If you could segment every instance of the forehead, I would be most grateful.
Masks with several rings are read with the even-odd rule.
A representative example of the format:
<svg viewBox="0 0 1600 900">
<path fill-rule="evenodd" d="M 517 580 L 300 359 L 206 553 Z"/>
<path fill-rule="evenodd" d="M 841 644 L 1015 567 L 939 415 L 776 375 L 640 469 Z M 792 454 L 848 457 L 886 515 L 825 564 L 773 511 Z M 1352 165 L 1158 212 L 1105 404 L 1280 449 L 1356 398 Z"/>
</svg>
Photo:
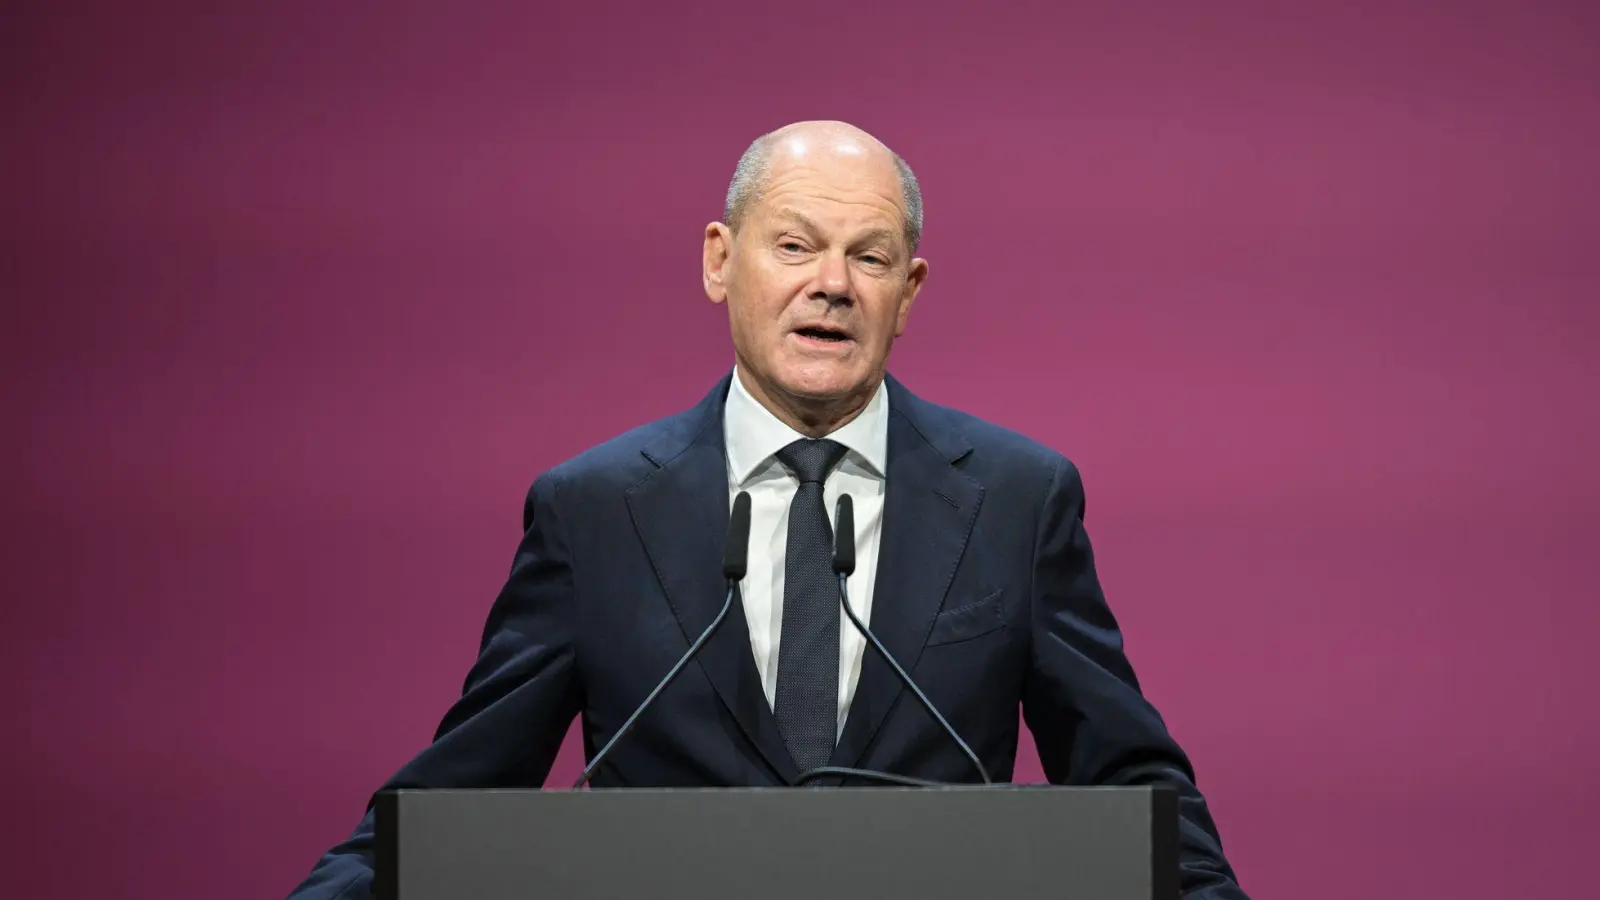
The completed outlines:
<svg viewBox="0 0 1600 900">
<path fill-rule="evenodd" d="M 851 232 L 881 228 L 895 230 L 902 228 L 905 220 L 898 174 L 892 163 L 875 159 L 847 157 L 843 159 L 800 159 L 774 163 L 753 212 L 761 220 L 773 226 L 785 223 L 807 225 L 832 231 Z"/>
</svg>

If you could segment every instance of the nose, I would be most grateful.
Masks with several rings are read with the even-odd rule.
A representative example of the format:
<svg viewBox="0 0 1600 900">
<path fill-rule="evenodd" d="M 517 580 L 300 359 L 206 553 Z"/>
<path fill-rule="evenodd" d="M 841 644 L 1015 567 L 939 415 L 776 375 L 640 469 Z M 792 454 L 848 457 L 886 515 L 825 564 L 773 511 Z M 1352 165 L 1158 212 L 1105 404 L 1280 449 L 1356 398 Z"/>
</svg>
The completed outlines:
<svg viewBox="0 0 1600 900">
<path fill-rule="evenodd" d="M 823 254 L 819 258 L 819 266 L 813 287 L 809 295 L 813 299 L 827 301 L 830 306 L 842 304 L 847 305 L 853 302 L 850 283 L 848 263 L 843 253 L 832 252 Z"/>
</svg>

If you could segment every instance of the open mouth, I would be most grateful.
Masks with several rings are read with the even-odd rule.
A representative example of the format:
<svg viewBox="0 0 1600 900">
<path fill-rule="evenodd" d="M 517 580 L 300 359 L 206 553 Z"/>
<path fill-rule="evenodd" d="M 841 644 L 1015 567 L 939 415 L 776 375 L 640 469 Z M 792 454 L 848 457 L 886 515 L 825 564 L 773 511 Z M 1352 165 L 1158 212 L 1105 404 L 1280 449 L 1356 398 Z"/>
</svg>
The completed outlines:
<svg viewBox="0 0 1600 900">
<path fill-rule="evenodd" d="M 843 331 L 819 326 L 796 329 L 795 333 L 803 337 L 825 342 L 843 342 L 849 340 L 849 335 Z"/>
</svg>

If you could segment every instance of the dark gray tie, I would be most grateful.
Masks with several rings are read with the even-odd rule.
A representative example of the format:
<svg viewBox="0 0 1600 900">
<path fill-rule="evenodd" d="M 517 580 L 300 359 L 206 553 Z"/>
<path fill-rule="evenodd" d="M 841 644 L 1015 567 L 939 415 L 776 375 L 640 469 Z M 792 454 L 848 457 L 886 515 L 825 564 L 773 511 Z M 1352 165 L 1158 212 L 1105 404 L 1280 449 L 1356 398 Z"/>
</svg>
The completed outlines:
<svg viewBox="0 0 1600 900">
<path fill-rule="evenodd" d="M 801 481 L 789 509 L 784 581 L 782 626 L 774 713 L 781 733 L 800 772 L 826 765 L 832 754 L 837 734 L 839 676 L 840 604 L 836 577 L 831 569 L 832 533 L 824 502 L 824 481 L 848 451 L 842 444 L 824 439 L 801 439 L 781 449 L 775 457 Z"/>
</svg>

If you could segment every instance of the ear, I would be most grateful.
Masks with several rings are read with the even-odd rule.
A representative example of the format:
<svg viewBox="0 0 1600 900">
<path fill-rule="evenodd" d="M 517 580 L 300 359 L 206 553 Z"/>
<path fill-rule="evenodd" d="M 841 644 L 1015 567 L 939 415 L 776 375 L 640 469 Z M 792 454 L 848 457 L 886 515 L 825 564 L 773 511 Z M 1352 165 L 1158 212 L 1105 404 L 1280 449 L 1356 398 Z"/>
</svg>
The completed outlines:
<svg viewBox="0 0 1600 900">
<path fill-rule="evenodd" d="M 909 270 L 900 301 L 894 335 L 898 338 L 905 330 L 911 308 L 927 277 L 929 267 L 925 259 L 916 258 L 911 261 Z"/>
<path fill-rule="evenodd" d="M 733 236 L 728 226 L 720 222 L 713 222 L 706 226 L 704 237 L 702 267 L 703 287 L 709 299 L 714 303 L 723 303 L 727 297 L 727 278 L 731 261 Z"/>
</svg>

